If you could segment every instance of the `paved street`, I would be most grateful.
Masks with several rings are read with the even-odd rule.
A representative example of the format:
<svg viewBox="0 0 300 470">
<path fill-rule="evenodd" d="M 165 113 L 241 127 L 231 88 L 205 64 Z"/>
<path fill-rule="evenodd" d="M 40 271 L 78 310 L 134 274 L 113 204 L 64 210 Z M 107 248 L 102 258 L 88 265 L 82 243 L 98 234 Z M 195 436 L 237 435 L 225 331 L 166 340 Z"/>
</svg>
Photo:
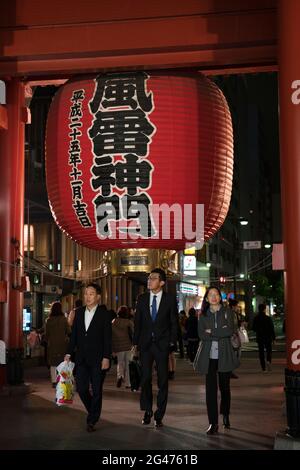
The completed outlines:
<svg viewBox="0 0 300 470">
<path fill-rule="evenodd" d="M 242 364 L 238 371 L 239 378 L 232 380 L 232 399 L 231 418 L 232 430 L 221 430 L 218 436 L 208 437 L 205 433 L 207 422 L 203 378 L 195 374 L 190 363 L 182 359 L 178 359 L 175 380 L 170 381 L 168 406 L 163 428 L 156 430 L 152 424 L 144 427 L 141 423 L 142 413 L 139 409 L 139 392 L 132 392 L 124 388 L 116 389 L 116 365 L 112 368 L 107 377 L 104 388 L 103 411 L 95 433 L 88 434 L 85 429 L 85 412 L 77 394 L 73 406 L 67 407 L 57 407 L 54 402 L 54 391 L 51 387 L 47 368 L 39 366 L 26 370 L 26 381 L 32 384 L 33 392 L 26 396 L 2 396 L 0 401 L 1 405 L 0 422 L 0 449 L 67 449 L 71 450 L 114 449 L 183 449 L 187 450 L 222 449 L 253 449 L 262 450 L 273 449 L 275 432 L 284 430 L 286 425 L 283 385 L 284 379 L 285 355 L 281 352 L 274 352 L 272 373 L 261 373 L 254 344 L 247 345 L 248 351 L 243 351 Z"/>
</svg>

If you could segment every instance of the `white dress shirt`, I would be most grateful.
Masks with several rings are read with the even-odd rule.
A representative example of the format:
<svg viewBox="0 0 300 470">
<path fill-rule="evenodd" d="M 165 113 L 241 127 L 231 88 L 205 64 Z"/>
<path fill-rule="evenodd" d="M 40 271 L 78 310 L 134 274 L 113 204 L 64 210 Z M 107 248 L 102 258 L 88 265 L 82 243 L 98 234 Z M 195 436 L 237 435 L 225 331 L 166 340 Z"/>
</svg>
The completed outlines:
<svg viewBox="0 0 300 470">
<path fill-rule="evenodd" d="M 85 312 L 84 318 L 85 322 L 85 327 L 86 331 L 87 331 L 94 316 L 96 310 L 98 306 L 97 304 L 95 307 L 90 310 L 86 307 Z"/>
<path fill-rule="evenodd" d="M 157 312 L 158 312 L 160 304 L 161 298 L 162 298 L 163 290 L 161 290 L 157 293 L 156 294 L 151 291 L 150 292 L 150 312 L 152 312 L 152 305 L 154 294 L 156 297 Z"/>
</svg>

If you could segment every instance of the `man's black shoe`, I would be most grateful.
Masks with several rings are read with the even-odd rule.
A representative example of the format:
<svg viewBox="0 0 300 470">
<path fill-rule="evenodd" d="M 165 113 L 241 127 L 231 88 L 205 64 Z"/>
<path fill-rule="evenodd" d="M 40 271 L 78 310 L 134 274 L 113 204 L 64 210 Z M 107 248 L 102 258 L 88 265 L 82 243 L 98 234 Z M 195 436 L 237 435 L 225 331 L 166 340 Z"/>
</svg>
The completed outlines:
<svg viewBox="0 0 300 470">
<path fill-rule="evenodd" d="M 151 420 L 152 415 L 153 417 L 153 413 L 152 411 L 150 412 L 146 411 L 144 414 L 144 416 L 142 422 L 143 425 L 147 425 L 150 424 Z"/>
<path fill-rule="evenodd" d="M 230 424 L 229 417 L 228 415 L 224 415 L 223 418 L 223 425 L 225 429 L 230 429 Z"/>
<path fill-rule="evenodd" d="M 161 419 L 160 418 L 156 418 L 154 421 L 155 423 L 155 427 L 158 428 L 163 427 L 163 423 Z"/>
<path fill-rule="evenodd" d="M 95 430 L 94 425 L 92 424 L 87 424 L 86 430 L 88 431 L 86 432 L 94 432 Z"/>
<path fill-rule="evenodd" d="M 210 424 L 207 430 L 206 429 L 206 434 L 209 435 L 214 435 L 218 433 L 218 425 L 216 424 Z"/>
</svg>

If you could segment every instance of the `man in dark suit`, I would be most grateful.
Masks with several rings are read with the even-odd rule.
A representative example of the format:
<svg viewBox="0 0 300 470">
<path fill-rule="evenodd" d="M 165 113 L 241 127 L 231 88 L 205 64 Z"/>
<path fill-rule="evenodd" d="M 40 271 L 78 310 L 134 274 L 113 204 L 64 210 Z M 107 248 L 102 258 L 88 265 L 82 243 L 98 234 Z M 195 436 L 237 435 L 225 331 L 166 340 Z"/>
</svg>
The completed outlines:
<svg viewBox="0 0 300 470">
<path fill-rule="evenodd" d="M 87 421 L 87 431 L 91 432 L 95 430 L 94 426 L 100 418 L 102 403 L 102 390 L 106 372 L 110 366 L 112 335 L 111 318 L 109 313 L 104 305 L 99 305 L 101 290 L 99 285 L 91 283 L 86 286 L 84 297 L 85 301 L 85 306 L 78 308 L 74 319 L 68 352 L 64 359 L 69 362 L 72 353 L 76 351 L 76 382 L 79 395 L 88 412 Z M 90 392 L 90 382 L 92 387 L 92 395 Z"/>
<path fill-rule="evenodd" d="M 142 294 L 138 299 L 136 308 L 133 343 L 135 350 L 139 351 L 142 369 L 141 388 L 140 404 L 141 410 L 145 411 L 142 423 L 146 425 L 150 423 L 153 415 L 152 406 L 153 402 L 152 387 L 152 371 L 153 361 L 156 365 L 158 384 L 157 409 L 154 414 L 155 426 L 160 427 L 163 425 L 162 420 L 166 410 L 168 394 L 168 358 L 170 351 L 174 350 L 177 338 L 177 311 L 176 298 L 169 294 L 165 293 L 162 289 L 166 282 L 166 274 L 162 269 L 158 268 L 152 270 L 148 278 L 148 285 L 150 292 Z"/>
</svg>

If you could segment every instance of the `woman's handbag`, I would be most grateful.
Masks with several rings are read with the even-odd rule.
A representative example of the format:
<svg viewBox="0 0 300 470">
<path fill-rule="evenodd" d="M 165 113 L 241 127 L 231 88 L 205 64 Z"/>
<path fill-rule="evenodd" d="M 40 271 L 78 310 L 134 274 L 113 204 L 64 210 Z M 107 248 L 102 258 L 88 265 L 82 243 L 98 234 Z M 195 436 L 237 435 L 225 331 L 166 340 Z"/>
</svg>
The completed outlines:
<svg viewBox="0 0 300 470">
<path fill-rule="evenodd" d="M 241 346 L 241 342 L 237 329 L 232 335 L 230 339 L 231 339 L 231 343 L 234 350 L 236 350 L 240 348 Z M 227 310 L 225 313 L 225 318 L 227 321 Z"/>
<path fill-rule="evenodd" d="M 239 349 L 241 346 L 241 342 L 239 334 L 239 331 L 238 331 L 234 333 L 233 334 L 231 337 L 231 343 L 234 349 Z"/>
<path fill-rule="evenodd" d="M 202 342 L 200 342 L 193 362 L 193 367 L 194 371 L 198 372 L 200 367 L 200 355 L 202 348 Z"/>
<path fill-rule="evenodd" d="M 238 330 L 237 332 L 240 340 L 241 344 L 250 342 L 249 341 L 249 339 L 247 331 L 242 325 Z"/>
</svg>

